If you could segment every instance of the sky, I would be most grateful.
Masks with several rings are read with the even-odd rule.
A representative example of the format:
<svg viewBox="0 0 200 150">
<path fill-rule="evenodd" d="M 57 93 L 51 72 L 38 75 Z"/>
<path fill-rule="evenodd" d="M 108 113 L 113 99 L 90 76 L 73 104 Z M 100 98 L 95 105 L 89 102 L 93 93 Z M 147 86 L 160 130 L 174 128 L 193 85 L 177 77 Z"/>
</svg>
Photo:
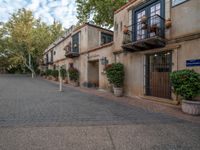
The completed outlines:
<svg viewBox="0 0 200 150">
<path fill-rule="evenodd" d="M 76 24 L 77 23 L 76 12 L 76 7 L 75 0 L 0 0 L 0 22 L 6 22 L 9 18 L 12 13 L 21 8 L 25 8 L 33 11 L 35 19 L 36 18 L 41 18 L 41 20 L 49 24 L 52 24 L 54 20 L 59 21 L 63 24 L 63 27 L 68 28 L 72 25 Z"/>
</svg>

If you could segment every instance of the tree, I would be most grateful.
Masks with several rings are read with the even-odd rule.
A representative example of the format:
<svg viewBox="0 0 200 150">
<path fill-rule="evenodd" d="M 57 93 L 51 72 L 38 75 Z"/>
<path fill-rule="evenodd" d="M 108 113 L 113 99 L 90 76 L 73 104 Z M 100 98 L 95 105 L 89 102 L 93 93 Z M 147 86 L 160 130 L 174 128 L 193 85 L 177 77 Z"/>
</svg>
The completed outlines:
<svg viewBox="0 0 200 150">
<path fill-rule="evenodd" d="M 101 26 L 105 26 L 109 28 L 113 27 L 114 17 L 114 12 L 128 1 L 126 0 L 76 0 L 77 8 L 77 17 L 78 19 L 80 24 L 87 22 L 88 22 L 91 20 L 96 24 Z"/>
<path fill-rule="evenodd" d="M 17 12 L 13 13 L 11 17 L 8 22 L 4 25 L 4 32 L 8 34 L 2 38 L 0 39 L 4 39 L 0 45 L 5 45 L 0 47 L 2 53 L 6 54 L 9 59 L 9 63 L 13 66 L 19 66 L 28 68 L 32 73 L 32 77 L 34 75 L 42 57 L 44 50 L 63 33 L 62 26 L 60 23 L 55 21 L 52 25 L 48 25 L 40 20 L 41 19 L 35 19 L 32 12 L 25 9 L 19 9 Z"/>
</svg>

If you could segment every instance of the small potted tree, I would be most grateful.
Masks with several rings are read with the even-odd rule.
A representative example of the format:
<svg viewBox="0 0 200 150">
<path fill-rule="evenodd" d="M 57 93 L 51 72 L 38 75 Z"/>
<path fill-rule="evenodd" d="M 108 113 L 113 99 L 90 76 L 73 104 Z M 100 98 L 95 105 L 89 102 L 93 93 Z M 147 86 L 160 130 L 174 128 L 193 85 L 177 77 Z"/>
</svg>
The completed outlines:
<svg viewBox="0 0 200 150">
<path fill-rule="evenodd" d="M 46 75 L 48 80 L 51 80 L 52 76 L 51 78 L 52 72 L 52 70 L 51 69 L 47 69 L 46 71 Z"/>
<path fill-rule="evenodd" d="M 67 73 L 66 69 L 62 68 L 60 69 L 60 73 L 62 80 L 65 82 L 63 83 L 68 83 L 67 74 Z"/>
<path fill-rule="evenodd" d="M 42 71 L 41 70 L 40 75 L 41 77 L 46 78 L 46 72 Z"/>
<path fill-rule="evenodd" d="M 70 79 L 72 85 L 77 87 L 78 85 L 79 76 L 79 72 L 76 68 L 72 67 L 71 66 L 68 70 L 69 75 L 69 79 Z"/>
<path fill-rule="evenodd" d="M 200 95 L 200 74 L 196 73 L 194 70 L 190 70 L 186 69 L 184 70 L 176 71 L 172 73 L 171 73 L 170 77 L 174 92 L 178 95 L 181 96 L 182 102 L 182 111 L 188 114 L 195 115 L 199 115 L 200 113 L 200 101 L 195 100 L 194 98 L 199 95 Z"/>
<path fill-rule="evenodd" d="M 59 71 L 57 70 L 53 70 L 52 73 L 53 79 L 54 81 L 58 81 Z"/>
<path fill-rule="evenodd" d="M 123 64 L 119 63 L 116 63 L 109 65 L 105 68 L 107 77 L 109 82 L 113 85 L 114 95 L 118 97 L 123 96 L 123 90 L 124 76 L 125 72 L 124 74 L 124 68 Z"/>
</svg>

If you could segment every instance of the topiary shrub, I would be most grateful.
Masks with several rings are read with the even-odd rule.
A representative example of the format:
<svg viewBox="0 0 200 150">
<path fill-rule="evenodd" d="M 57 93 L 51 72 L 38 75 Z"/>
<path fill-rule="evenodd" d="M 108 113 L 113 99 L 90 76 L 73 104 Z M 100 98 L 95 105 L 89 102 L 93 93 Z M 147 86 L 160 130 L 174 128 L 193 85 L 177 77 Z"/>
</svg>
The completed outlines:
<svg viewBox="0 0 200 150">
<path fill-rule="evenodd" d="M 122 87 L 124 82 L 124 74 L 125 76 L 124 69 L 124 65 L 120 63 L 113 63 L 115 64 L 107 65 L 105 69 L 107 77 L 109 82 L 115 86 L 113 87 Z"/>
<path fill-rule="evenodd" d="M 72 67 L 71 66 L 68 70 L 70 80 L 76 82 L 79 80 L 79 72 L 76 68 Z"/>
<path fill-rule="evenodd" d="M 58 78 L 59 74 L 59 71 L 58 70 L 54 70 L 52 71 L 52 75 L 54 78 Z"/>
<path fill-rule="evenodd" d="M 60 70 L 60 74 L 63 80 L 66 78 L 67 74 L 67 73 L 66 69 L 62 68 Z"/>
<path fill-rule="evenodd" d="M 186 70 L 175 71 L 170 74 L 170 77 L 171 81 L 174 91 L 176 94 L 181 96 L 186 100 L 194 100 L 192 99 L 200 94 L 200 74 L 195 72 L 196 71 L 192 70 L 184 69 Z"/>
<path fill-rule="evenodd" d="M 46 72 L 42 71 L 40 73 L 41 76 L 46 76 Z"/>
<path fill-rule="evenodd" d="M 47 69 L 45 73 L 47 77 L 48 76 L 51 76 L 52 74 L 52 70 L 51 69 Z"/>
</svg>

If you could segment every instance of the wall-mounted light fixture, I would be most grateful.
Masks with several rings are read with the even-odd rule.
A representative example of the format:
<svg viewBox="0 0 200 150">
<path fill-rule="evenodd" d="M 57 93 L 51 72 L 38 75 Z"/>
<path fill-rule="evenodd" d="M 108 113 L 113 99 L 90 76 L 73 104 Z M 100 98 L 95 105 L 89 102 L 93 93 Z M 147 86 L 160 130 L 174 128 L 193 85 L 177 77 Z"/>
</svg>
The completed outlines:
<svg viewBox="0 0 200 150">
<path fill-rule="evenodd" d="M 100 60 L 102 65 L 107 65 L 108 63 L 108 59 L 106 57 L 102 57 Z"/>
</svg>

